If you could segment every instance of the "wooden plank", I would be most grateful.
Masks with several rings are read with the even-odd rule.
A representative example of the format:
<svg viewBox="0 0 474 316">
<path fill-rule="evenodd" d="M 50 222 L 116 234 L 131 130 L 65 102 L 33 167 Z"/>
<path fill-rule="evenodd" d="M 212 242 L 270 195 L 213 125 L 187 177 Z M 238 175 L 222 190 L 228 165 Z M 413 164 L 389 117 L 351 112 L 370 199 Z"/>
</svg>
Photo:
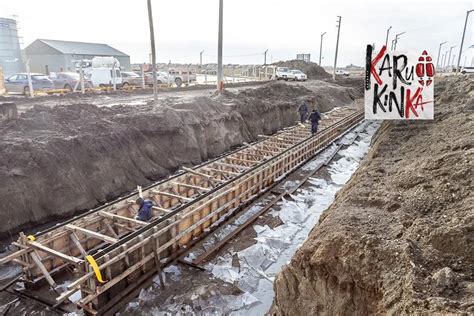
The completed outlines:
<svg viewBox="0 0 474 316">
<path fill-rule="evenodd" d="M 143 226 L 145 226 L 149 223 L 142 221 L 138 220 L 123 216 L 108 212 L 103 211 L 99 211 L 98 214 L 101 216 L 109 218 L 127 222 Z"/>
<path fill-rule="evenodd" d="M 162 191 L 155 190 L 151 190 L 151 193 L 158 195 L 167 196 L 165 197 L 174 198 L 182 201 L 189 202 L 193 200 L 192 198 L 185 197 L 171 193 L 166 192 Z"/>
<path fill-rule="evenodd" d="M 158 238 L 154 239 L 153 237 L 151 240 L 152 244 L 153 242 L 153 247 L 155 263 L 156 269 L 159 277 L 160 285 L 164 288 L 165 288 L 165 284 L 162 275 L 161 267 L 160 256 L 159 251 L 158 253 L 159 242 Z M 154 233 L 157 233 L 158 231 L 157 227 L 154 227 L 153 229 Z"/>
<path fill-rule="evenodd" d="M 236 153 L 237 155 L 246 156 L 250 156 L 254 157 L 259 160 L 252 160 L 258 162 L 262 162 L 270 157 L 267 156 L 262 154 L 259 154 L 255 153 L 259 150 L 255 149 L 249 149 L 248 151 L 244 151 Z M 253 152 L 250 152 L 251 151 Z"/>
<path fill-rule="evenodd" d="M 56 305 L 61 303 L 67 299 L 79 290 L 74 288 L 74 289 L 61 293 L 61 295 L 56 298 Z"/>
<path fill-rule="evenodd" d="M 212 180 L 212 177 L 209 175 L 198 171 L 193 169 L 185 168 L 187 167 L 184 167 L 180 168 L 187 172 L 191 173 L 197 176 L 199 176 L 205 178 L 209 180 Z"/>
<path fill-rule="evenodd" d="M 288 144 L 286 141 L 282 140 L 278 140 L 270 139 L 271 140 L 266 140 L 265 143 L 273 144 L 281 147 L 278 148 L 285 149 L 289 147 L 293 145 L 292 144 Z"/>
<path fill-rule="evenodd" d="M 187 184 L 178 182 L 174 182 L 174 184 L 187 188 L 198 190 L 207 191 L 212 190 L 209 188 L 207 188 L 194 185 Z"/>
<path fill-rule="evenodd" d="M 71 263 L 75 264 L 79 264 L 83 262 L 83 260 L 67 255 L 45 246 L 37 242 L 33 241 L 29 241 L 26 243 L 32 247 L 38 250 L 59 258 Z"/>
<path fill-rule="evenodd" d="M 232 157 L 228 156 L 230 157 L 226 157 L 226 159 L 233 160 L 249 164 L 251 164 L 251 166 L 253 166 L 257 165 L 260 161 L 256 161 L 244 159 L 242 158 Z"/>
<path fill-rule="evenodd" d="M 87 304 L 93 300 L 99 295 L 103 293 L 119 282 L 138 269 L 143 265 L 154 258 L 154 252 L 145 257 L 135 264 L 127 269 L 119 275 L 117 276 L 100 287 L 101 289 L 101 293 L 97 293 L 95 294 L 89 295 L 81 300 L 79 303 L 82 306 Z"/>
<path fill-rule="evenodd" d="M 81 253 L 84 258 L 88 255 L 87 251 L 83 248 L 80 242 L 78 236 L 73 232 L 72 231 L 70 237 L 73 242 L 80 251 Z"/>
<path fill-rule="evenodd" d="M 39 255 L 34 251 L 30 253 L 30 256 L 38 267 L 43 275 L 44 275 L 46 279 L 49 284 L 53 289 L 57 287 L 56 283 L 49 273 L 46 268 L 41 261 Z"/>
<path fill-rule="evenodd" d="M 170 213 L 173 211 L 171 210 L 155 206 L 152 206 L 152 209 L 166 213 Z"/>
<path fill-rule="evenodd" d="M 261 144 L 261 145 L 268 148 L 272 148 L 276 150 L 273 154 L 278 153 L 284 150 L 284 148 L 277 146 L 272 145 L 272 143 L 267 141 L 266 141 Z"/>
<path fill-rule="evenodd" d="M 12 259 L 12 261 L 25 267 L 29 269 L 33 267 L 34 267 L 34 265 L 26 262 L 20 259 Z"/>
<path fill-rule="evenodd" d="M 201 177 L 213 182 L 223 183 L 225 181 L 219 180 L 221 179 L 216 179 L 209 175 L 203 173 L 196 170 L 183 167 L 182 168 L 183 170 L 190 173 Z"/>
<path fill-rule="evenodd" d="M 270 158 L 274 156 L 277 152 L 276 151 L 266 150 L 262 148 L 258 147 L 255 147 L 255 149 L 256 151 L 268 154 L 270 154 L 270 156 L 264 156 Z"/>
<path fill-rule="evenodd" d="M 0 260 L 0 265 L 1 265 L 5 264 L 17 258 L 26 254 L 32 250 L 29 248 L 23 248 L 25 249 L 21 249 L 1 259 Z"/>
<path fill-rule="evenodd" d="M 209 167 L 206 167 L 206 169 L 210 171 L 222 173 L 232 175 L 240 175 L 240 173 L 227 170 L 217 169 Z"/>
<path fill-rule="evenodd" d="M 256 213 L 234 230 L 228 234 L 222 239 L 215 244 L 208 250 L 193 261 L 194 264 L 199 265 L 204 261 L 212 254 L 224 246 L 228 242 L 245 229 L 257 219 L 270 209 L 283 198 L 286 194 L 292 194 L 295 192 L 313 176 L 319 169 L 323 164 L 322 162 L 319 166 L 310 172 L 295 186 L 285 191 L 280 193 L 270 201 Z"/>
<path fill-rule="evenodd" d="M 106 242 L 112 244 L 118 242 L 118 239 L 105 235 L 96 232 L 77 226 L 70 224 L 66 224 L 66 228 L 74 231 L 78 231 L 84 234 Z"/>
<path fill-rule="evenodd" d="M 232 168 L 242 171 L 249 169 L 250 169 L 250 167 L 241 165 L 237 165 L 228 163 L 220 162 L 219 161 L 217 162 L 212 163 L 223 167 Z"/>
<path fill-rule="evenodd" d="M 114 229 L 111 225 L 107 219 L 105 219 L 104 222 L 108 230 L 108 231 L 114 236 L 112 237 L 119 238 L 119 235 L 116 233 Z"/>
</svg>

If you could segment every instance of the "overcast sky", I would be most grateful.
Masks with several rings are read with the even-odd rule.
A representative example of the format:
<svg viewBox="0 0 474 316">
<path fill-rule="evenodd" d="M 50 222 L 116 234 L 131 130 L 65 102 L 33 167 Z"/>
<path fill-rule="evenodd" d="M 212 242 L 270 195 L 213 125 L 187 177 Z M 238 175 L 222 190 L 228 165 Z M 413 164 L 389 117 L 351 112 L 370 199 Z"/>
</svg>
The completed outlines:
<svg viewBox="0 0 474 316">
<path fill-rule="evenodd" d="M 295 58 L 297 53 L 311 53 L 313 62 L 319 59 L 320 33 L 327 32 L 323 45 L 323 65 L 333 64 L 336 38 L 336 15 L 342 15 L 342 23 L 338 64 L 342 66 L 352 63 L 362 66 L 366 43 L 375 43 L 378 48 L 385 42 L 386 28 L 393 25 L 389 42 L 394 34 L 405 31 L 398 44 L 398 49 L 415 50 L 427 49 L 436 57 L 440 41 L 448 41 L 444 49 L 454 46 L 453 54 L 458 54 L 462 30 L 467 10 L 474 9 L 474 1 L 389 1 L 383 0 L 371 1 L 263 0 L 224 0 L 224 63 L 263 63 L 263 52 L 269 48 L 269 62 Z M 24 47 L 38 38 L 106 43 L 130 55 L 133 63 L 147 61 L 150 50 L 146 0 L 87 0 L 75 1 L 53 0 L 0 0 L 0 17 L 17 16 Z M 216 63 L 218 11 L 218 0 L 152 0 L 157 46 L 157 58 L 159 62 L 199 62 L 199 51 L 205 50 L 204 63 Z M 468 25 L 465 48 L 474 44 L 474 11 Z"/>
</svg>

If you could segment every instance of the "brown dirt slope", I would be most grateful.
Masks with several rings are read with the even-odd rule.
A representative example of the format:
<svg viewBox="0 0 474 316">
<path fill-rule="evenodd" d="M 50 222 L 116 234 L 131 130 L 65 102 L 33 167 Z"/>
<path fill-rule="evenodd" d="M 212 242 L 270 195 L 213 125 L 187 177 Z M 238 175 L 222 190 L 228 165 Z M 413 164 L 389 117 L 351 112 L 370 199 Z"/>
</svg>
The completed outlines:
<svg viewBox="0 0 474 316">
<path fill-rule="evenodd" d="M 348 184 L 339 192 L 334 203 L 323 215 L 308 239 L 278 276 L 274 285 L 276 295 L 272 312 L 278 315 L 355 315 L 379 313 L 400 314 L 423 312 L 462 313 L 474 313 L 474 200 L 473 196 L 474 118 L 474 81 L 472 76 L 439 80 L 435 88 L 436 96 L 435 120 L 423 122 L 394 122 L 383 126 L 367 158 Z"/>
<path fill-rule="evenodd" d="M 328 73 L 321 67 L 317 63 L 311 62 L 307 62 L 300 60 L 290 60 L 288 61 L 280 61 L 272 64 L 272 65 L 283 67 L 287 67 L 291 69 L 295 69 L 300 70 L 305 73 L 308 77 L 308 79 L 322 79 L 329 78 L 332 76 Z"/>
<path fill-rule="evenodd" d="M 138 185 L 148 185 L 158 179 L 168 175 L 184 165 L 198 164 L 223 153 L 242 144 L 256 140 L 259 134 L 270 134 L 284 127 L 294 125 L 297 118 L 296 108 L 301 100 L 319 101 L 318 93 L 297 85 L 276 83 L 253 89 L 245 90 L 237 94 L 231 93 L 213 97 L 200 97 L 177 101 L 170 97 L 159 105 L 98 107 L 90 104 L 81 103 L 53 107 L 37 106 L 21 115 L 17 120 L 0 122 L 0 212 L 4 218 L 0 224 L 0 233 L 2 237 L 8 236 L 8 231 L 26 230 L 38 224 L 59 219 L 93 207 L 131 191 Z M 355 88 L 327 87 L 326 92 L 336 96 L 320 105 L 320 109 L 325 112 L 335 106 L 350 104 L 354 98 L 362 96 Z"/>
</svg>

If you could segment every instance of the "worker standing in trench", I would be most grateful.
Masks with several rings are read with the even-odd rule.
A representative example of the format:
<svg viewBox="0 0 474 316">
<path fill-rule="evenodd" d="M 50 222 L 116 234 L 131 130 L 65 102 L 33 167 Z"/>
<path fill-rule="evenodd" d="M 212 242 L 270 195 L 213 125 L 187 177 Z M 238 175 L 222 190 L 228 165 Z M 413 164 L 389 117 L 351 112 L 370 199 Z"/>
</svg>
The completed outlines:
<svg viewBox="0 0 474 316">
<path fill-rule="evenodd" d="M 151 219 L 152 215 L 152 209 L 154 205 L 153 201 L 139 197 L 136 201 L 136 204 L 139 205 L 139 209 L 138 213 L 136 217 L 137 220 L 148 222 Z"/>
<path fill-rule="evenodd" d="M 321 120 L 321 115 L 320 115 L 318 110 L 316 109 L 314 109 L 311 114 L 309 120 L 310 118 L 311 124 L 311 132 L 313 135 L 317 133 L 319 121 Z"/>
<path fill-rule="evenodd" d="M 298 110 L 300 117 L 300 121 L 302 124 L 305 123 L 306 119 L 307 119 L 308 113 L 309 112 L 308 107 L 306 101 L 303 101 L 298 109 Z"/>
</svg>

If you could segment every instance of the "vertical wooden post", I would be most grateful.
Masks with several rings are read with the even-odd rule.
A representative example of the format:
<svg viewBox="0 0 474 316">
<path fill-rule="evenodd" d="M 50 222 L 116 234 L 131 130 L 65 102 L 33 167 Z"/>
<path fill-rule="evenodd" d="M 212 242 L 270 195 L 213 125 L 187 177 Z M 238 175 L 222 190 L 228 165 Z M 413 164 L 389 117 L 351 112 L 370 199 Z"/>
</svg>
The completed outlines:
<svg viewBox="0 0 474 316">
<path fill-rule="evenodd" d="M 161 264 L 160 259 L 160 255 L 158 251 L 159 245 L 159 237 L 154 237 L 152 236 L 151 240 L 153 244 L 154 253 L 154 257 L 156 268 L 159 278 L 160 283 L 163 288 L 165 288 L 165 284 L 162 275 Z M 158 228 L 156 227 L 153 228 L 154 233 L 155 235 L 158 231 Z"/>
</svg>

